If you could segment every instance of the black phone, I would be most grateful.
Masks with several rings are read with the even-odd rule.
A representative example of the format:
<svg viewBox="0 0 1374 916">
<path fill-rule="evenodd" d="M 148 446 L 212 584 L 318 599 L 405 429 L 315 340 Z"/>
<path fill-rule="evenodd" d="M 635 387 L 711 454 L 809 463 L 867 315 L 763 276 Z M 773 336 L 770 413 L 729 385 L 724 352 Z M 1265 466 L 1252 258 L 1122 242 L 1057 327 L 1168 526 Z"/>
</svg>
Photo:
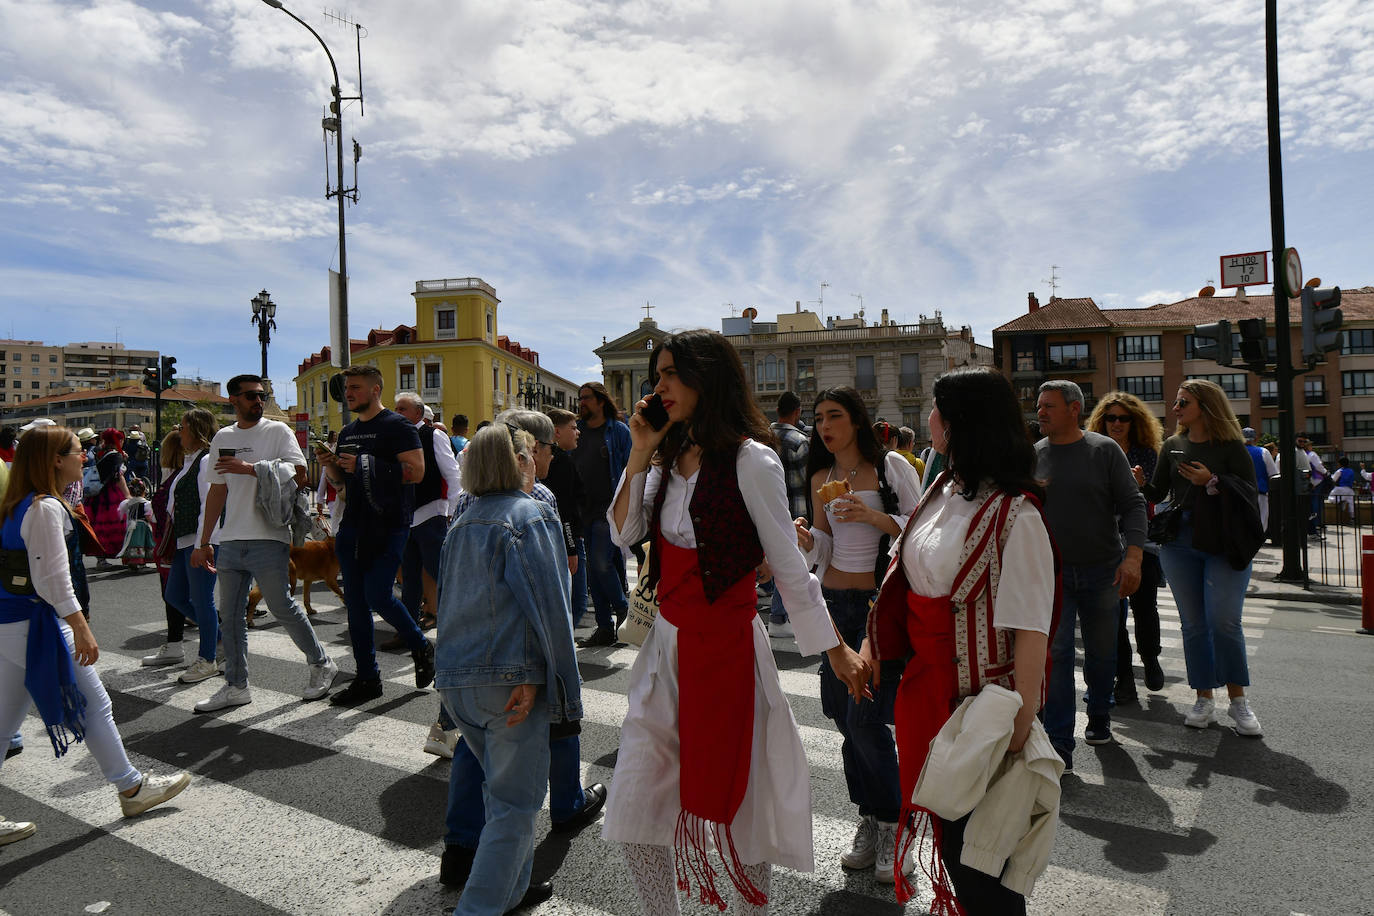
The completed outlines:
<svg viewBox="0 0 1374 916">
<path fill-rule="evenodd" d="M 646 400 L 645 408 L 640 413 L 655 431 L 661 431 L 669 421 L 668 413 L 663 406 L 661 396 L 654 394 Z"/>
</svg>

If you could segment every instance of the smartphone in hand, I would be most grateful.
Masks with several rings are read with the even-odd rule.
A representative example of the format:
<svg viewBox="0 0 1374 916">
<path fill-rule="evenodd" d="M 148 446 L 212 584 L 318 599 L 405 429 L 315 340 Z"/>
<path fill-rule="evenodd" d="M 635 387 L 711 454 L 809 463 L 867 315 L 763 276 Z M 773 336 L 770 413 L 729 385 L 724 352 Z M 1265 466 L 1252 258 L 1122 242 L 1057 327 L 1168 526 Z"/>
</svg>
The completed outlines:
<svg viewBox="0 0 1374 916">
<path fill-rule="evenodd" d="M 655 431 L 661 431 L 669 421 L 668 413 L 663 406 L 661 397 L 655 394 L 647 399 L 645 407 L 641 413 L 644 418 Z"/>
</svg>

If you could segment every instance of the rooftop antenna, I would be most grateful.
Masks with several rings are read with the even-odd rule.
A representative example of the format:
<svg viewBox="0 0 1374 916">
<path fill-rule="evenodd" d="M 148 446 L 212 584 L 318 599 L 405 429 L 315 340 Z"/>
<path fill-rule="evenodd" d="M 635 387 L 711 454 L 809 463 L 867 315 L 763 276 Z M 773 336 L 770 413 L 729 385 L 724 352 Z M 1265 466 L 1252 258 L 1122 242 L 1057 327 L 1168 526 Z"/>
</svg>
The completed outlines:
<svg viewBox="0 0 1374 916">
<path fill-rule="evenodd" d="M 731 317 L 736 317 L 737 309 L 733 302 L 727 302 L 722 305 L 729 307 Z"/>
<path fill-rule="evenodd" d="M 829 282 L 822 280 L 819 285 L 819 294 L 817 300 L 808 300 L 808 302 L 815 302 L 818 306 L 818 312 L 823 312 L 824 294 L 824 290 L 830 287 Z"/>
<path fill-rule="evenodd" d="M 1051 278 L 1041 281 L 1050 287 L 1051 299 L 1057 298 L 1057 293 L 1059 277 L 1057 276 L 1058 265 L 1051 265 Z"/>
<path fill-rule="evenodd" d="M 353 183 L 351 188 L 339 187 L 329 190 L 329 160 L 330 132 L 341 132 L 342 126 L 341 118 L 343 103 L 349 101 L 359 101 L 359 118 L 365 115 L 363 84 L 361 69 L 361 38 L 367 30 L 348 15 L 325 8 L 323 12 L 324 18 L 345 26 L 354 28 L 358 79 L 358 91 L 356 95 L 348 96 L 342 95 L 342 86 L 338 100 L 330 103 L 323 119 L 326 174 L 326 199 L 338 195 L 356 204 L 358 200 L 358 163 L 361 157 L 361 147 L 356 138 L 352 138 Z M 342 156 L 341 136 L 337 145 L 337 155 Z M 340 180 L 342 177 L 342 163 L 338 168 Z"/>
<path fill-rule="evenodd" d="M 864 299 L 862 293 L 850 293 L 851 296 L 858 299 L 860 307 L 859 311 L 859 315 L 861 318 L 865 316 L 864 303 Z"/>
</svg>

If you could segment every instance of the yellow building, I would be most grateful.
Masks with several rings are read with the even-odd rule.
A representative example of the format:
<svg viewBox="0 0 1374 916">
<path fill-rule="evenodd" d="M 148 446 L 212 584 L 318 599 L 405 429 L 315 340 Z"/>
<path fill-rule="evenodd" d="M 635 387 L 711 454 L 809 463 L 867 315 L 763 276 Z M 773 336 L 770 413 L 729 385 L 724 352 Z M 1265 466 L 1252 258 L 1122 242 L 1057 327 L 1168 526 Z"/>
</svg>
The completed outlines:
<svg viewBox="0 0 1374 916">
<path fill-rule="evenodd" d="M 389 408 L 397 391 L 415 390 L 446 425 L 458 413 L 468 416 L 472 427 L 509 407 L 576 407 L 577 385 L 540 367 L 539 354 L 499 334 L 498 311 L 500 302 L 493 287 L 477 277 L 416 281 L 414 293 L 415 323 L 370 331 L 366 339 L 351 340 L 351 364 L 377 366 L 384 378 L 383 401 Z M 296 411 L 308 415 L 310 428 L 321 433 L 342 428 L 340 405 L 329 396 L 328 381 L 337 371 L 327 346 L 300 363 L 296 379 Z"/>
</svg>

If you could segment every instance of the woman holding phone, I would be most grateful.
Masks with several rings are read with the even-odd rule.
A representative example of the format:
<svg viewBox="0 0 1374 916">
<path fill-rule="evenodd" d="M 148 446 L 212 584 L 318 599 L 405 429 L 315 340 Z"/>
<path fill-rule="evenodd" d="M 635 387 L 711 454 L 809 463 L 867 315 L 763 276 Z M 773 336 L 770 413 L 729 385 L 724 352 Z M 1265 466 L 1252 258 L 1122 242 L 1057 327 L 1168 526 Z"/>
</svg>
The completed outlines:
<svg viewBox="0 0 1374 916">
<path fill-rule="evenodd" d="M 632 669 L 628 709 L 602 837 L 622 844 L 643 911 L 654 916 L 679 913 L 675 886 L 695 886 L 702 900 L 725 908 L 709 850 L 714 843 L 738 899 L 737 913 L 766 913 L 772 862 L 805 872 L 813 869 L 810 775 L 794 718 L 782 691 L 767 634 L 755 611 L 755 569 L 766 559 L 785 600 L 802 654 L 826 653 L 829 666 L 854 696 L 865 695 L 869 667 L 841 640 L 828 616 L 819 585 L 797 546 L 780 459 L 769 445 L 768 423 L 753 402 L 738 354 L 722 335 L 705 329 L 672 334 L 654 348 L 649 365 L 655 399 L 640 402 L 630 420 L 631 452 L 608 515 L 616 544 L 627 545 L 652 537 L 647 581 L 656 585 L 661 609 Z"/>
<path fill-rule="evenodd" d="M 1162 546 L 1160 560 L 1180 613 L 1188 684 L 1196 691 L 1196 701 L 1183 720 L 1186 727 L 1207 728 L 1215 716 L 1214 690 L 1224 685 L 1230 698 L 1229 713 L 1240 735 L 1259 737 L 1262 726 L 1249 705 L 1245 690 L 1250 681 L 1241 616 L 1251 569 L 1234 570 L 1225 555 L 1204 552 L 1193 547 L 1193 509 L 1202 500 L 1220 499 L 1221 477 L 1233 476 L 1255 493 L 1255 467 L 1245 446 L 1241 428 L 1220 386 L 1207 380 L 1193 379 L 1180 384 L 1174 405 L 1177 431 L 1164 442 L 1154 474 L 1141 490 L 1149 502 L 1169 501 L 1184 508 L 1176 539 Z"/>
<path fill-rule="evenodd" d="M 815 419 L 808 458 L 812 510 L 810 530 L 798 532 L 801 545 L 815 556 L 827 608 L 839 634 L 856 651 L 862 644 L 868 612 L 888 563 L 888 547 L 920 500 L 920 482 L 914 468 L 897 452 L 884 448 L 857 391 L 846 386 L 823 390 L 814 401 Z M 890 728 L 901 671 L 901 662 L 889 662 L 873 698 L 852 702 L 824 658 L 820 664 L 821 707 L 843 736 L 842 757 L 849 798 L 857 806 L 860 820 L 850 849 L 841 855 L 841 865 L 852 869 L 873 868 L 876 881 L 894 882 L 894 850 L 902 802 L 895 742 Z M 915 862 L 909 855 L 902 862 L 902 874 L 910 874 Z"/>
</svg>

